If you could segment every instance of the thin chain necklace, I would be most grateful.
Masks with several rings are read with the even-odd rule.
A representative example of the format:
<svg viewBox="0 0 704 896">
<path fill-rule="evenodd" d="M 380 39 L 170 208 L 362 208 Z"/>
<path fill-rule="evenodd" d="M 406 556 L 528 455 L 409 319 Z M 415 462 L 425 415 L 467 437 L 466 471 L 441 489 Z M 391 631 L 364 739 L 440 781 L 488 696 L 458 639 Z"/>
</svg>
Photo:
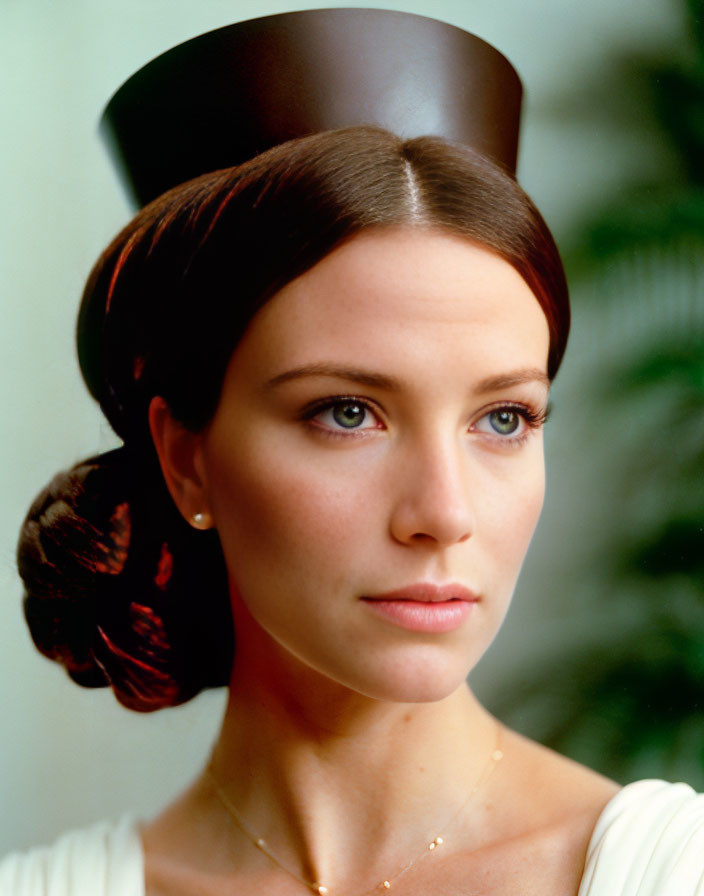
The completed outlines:
<svg viewBox="0 0 704 896">
<path fill-rule="evenodd" d="M 258 836 L 252 831 L 222 789 L 209 764 L 206 768 L 206 772 L 215 793 L 233 820 L 256 848 L 266 855 L 268 859 L 280 869 L 319 896 L 328 896 L 330 888 L 319 882 L 307 880 L 297 874 L 283 863 L 279 859 L 271 850 L 265 839 Z M 489 779 L 494 769 L 504 755 L 500 747 L 500 727 L 497 726 L 497 734 L 495 746 L 489 757 L 476 782 L 459 808 L 444 826 L 444 831 L 451 827 L 467 806 L 470 800 Z M 421 859 L 445 843 L 444 836 L 437 836 L 428 843 L 421 852 L 405 865 L 377 885 L 359 896 L 365 896 L 378 890 L 388 890 Z"/>
</svg>

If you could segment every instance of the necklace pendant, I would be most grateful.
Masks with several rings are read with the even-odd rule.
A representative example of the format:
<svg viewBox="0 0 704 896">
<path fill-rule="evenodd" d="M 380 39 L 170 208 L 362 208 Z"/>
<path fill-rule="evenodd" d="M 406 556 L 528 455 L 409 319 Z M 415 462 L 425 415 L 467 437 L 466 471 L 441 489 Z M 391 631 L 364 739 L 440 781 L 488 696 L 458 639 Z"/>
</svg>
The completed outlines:
<svg viewBox="0 0 704 896">
<path fill-rule="evenodd" d="M 318 894 L 318 896 L 327 896 L 328 892 L 329 892 L 327 887 L 321 884 L 313 883 L 311 887 L 314 893 Z"/>
<path fill-rule="evenodd" d="M 391 887 L 391 885 L 390 881 L 386 880 L 383 883 L 383 887 L 386 889 L 390 889 Z"/>
</svg>

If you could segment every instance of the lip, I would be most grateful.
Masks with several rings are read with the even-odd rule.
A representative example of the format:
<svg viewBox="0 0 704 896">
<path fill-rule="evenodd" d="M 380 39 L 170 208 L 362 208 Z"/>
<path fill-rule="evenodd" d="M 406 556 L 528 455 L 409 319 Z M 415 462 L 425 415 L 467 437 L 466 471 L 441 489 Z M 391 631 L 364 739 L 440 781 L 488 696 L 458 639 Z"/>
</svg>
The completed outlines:
<svg viewBox="0 0 704 896">
<path fill-rule="evenodd" d="M 411 631 L 434 633 L 444 633 L 453 631 L 460 627 L 479 601 L 479 597 L 466 587 L 455 583 L 440 586 L 429 583 L 418 583 L 404 588 L 375 595 L 366 595 L 361 599 L 373 612 L 395 625 Z"/>
</svg>

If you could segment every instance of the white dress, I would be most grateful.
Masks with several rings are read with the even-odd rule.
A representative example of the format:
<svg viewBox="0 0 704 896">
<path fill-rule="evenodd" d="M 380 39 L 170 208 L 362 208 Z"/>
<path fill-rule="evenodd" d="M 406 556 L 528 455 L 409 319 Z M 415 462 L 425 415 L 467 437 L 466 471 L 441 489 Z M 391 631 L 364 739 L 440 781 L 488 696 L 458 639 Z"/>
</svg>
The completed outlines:
<svg viewBox="0 0 704 896">
<path fill-rule="evenodd" d="M 585 870 L 578 896 L 704 896 L 704 795 L 698 795 L 687 785 L 653 781 L 636 782 L 623 788 L 608 804 L 597 822 L 589 845 Z M 117 824 L 102 823 L 85 830 L 65 834 L 51 847 L 12 854 L 0 863 L 0 896 L 145 896 L 143 854 L 136 824 L 126 817 Z"/>
<path fill-rule="evenodd" d="M 606 806 L 595 827 L 589 845 L 585 869 L 578 896 L 704 896 L 704 794 L 697 794 L 687 785 L 654 780 L 644 780 L 626 786 Z"/>
<path fill-rule="evenodd" d="M 69 832 L 61 836 L 54 845 L 11 854 L 0 863 L 0 896 L 145 896 L 144 867 L 141 843 L 134 820 L 126 816 L 118 824 L 102 822 L 89 828 Z"/>
</svg>

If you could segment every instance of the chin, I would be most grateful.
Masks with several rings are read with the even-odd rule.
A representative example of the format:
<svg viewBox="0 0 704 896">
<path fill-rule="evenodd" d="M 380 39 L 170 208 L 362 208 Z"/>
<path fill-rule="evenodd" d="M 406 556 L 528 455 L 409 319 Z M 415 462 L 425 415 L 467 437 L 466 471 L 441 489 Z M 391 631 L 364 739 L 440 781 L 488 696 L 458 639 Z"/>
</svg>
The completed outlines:
<svg viewBox="0 0 704 896">
<path fill-rule="evenodd" d="M 407 681 L 400 683 L 394 683 L 388 682 L 378 687 L 370 687 L 358 691 L 364 695 L 381 702 L 410 704 L 431 703 L 439 702 L 449 697 L 465 684 L 466 676 L 458 679 L 446 680 Z"/>
<path fill-rule="evenodd" d="M 336 676 L 339 683 L 362 695 L 379 701 L 395 703 L 430 703 L 444 700 L 464 685 L 471 670 L 465 659 L 462 663 L 443 662 L 443 658 L 422 656 L 398 660 L 392 664 L 385 663 L 383 668 L 376 670 L 368 666 L 364 675 Z"/>
</svg>

